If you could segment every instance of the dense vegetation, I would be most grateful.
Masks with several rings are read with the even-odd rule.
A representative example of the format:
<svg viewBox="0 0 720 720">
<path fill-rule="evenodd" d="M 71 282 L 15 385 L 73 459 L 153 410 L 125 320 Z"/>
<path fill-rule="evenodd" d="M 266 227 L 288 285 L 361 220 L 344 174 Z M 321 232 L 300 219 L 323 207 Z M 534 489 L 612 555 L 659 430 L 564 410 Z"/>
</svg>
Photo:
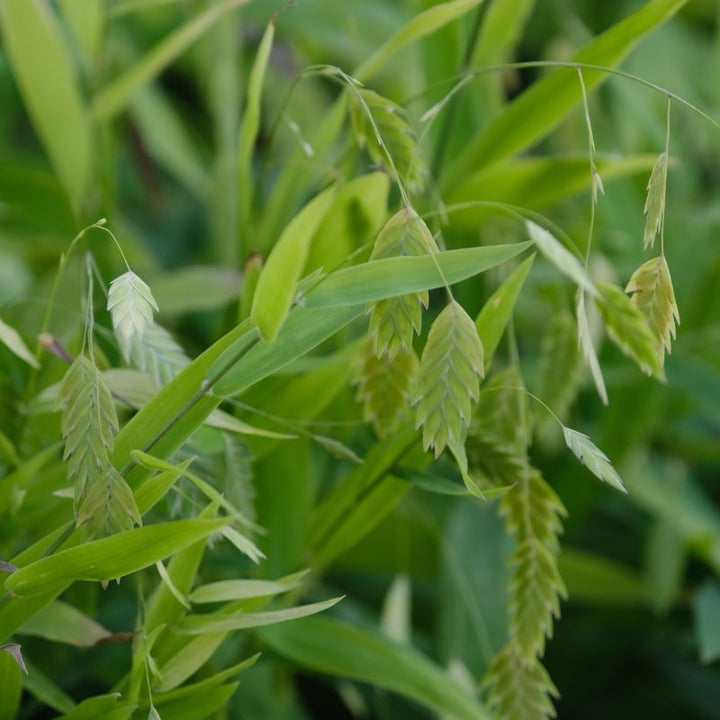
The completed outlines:
<svg viewBox="0 0 720 720">
<path fill-rule="evenodd" d="M 276 0 L 0 0 L 0 717 L 7 718 L 277 719 L 368 718 L 716 718 L 720 701 L 720 584 L 720 492 L 717 487 L 720 380 L 716 164 L 719 144 L 716 5 L 698 0 L 591 2 L 512 0 L 304 0 L 288 7 Z"/>
</svg>

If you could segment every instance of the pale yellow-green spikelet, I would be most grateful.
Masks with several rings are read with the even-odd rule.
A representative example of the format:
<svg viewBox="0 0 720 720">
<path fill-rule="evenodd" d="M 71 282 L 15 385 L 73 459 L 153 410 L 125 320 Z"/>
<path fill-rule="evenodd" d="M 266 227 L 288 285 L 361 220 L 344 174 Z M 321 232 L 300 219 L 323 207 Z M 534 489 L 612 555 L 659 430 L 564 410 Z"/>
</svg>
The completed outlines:
<svg viewBox="0 0 720 720">
<path fill-rule="evenodd" d="M 638 268 L 632 276 L 625 291 L 632 294 L 632 302 L 638 308 L 645 318 L 655 339 L 655 350 L 660 365 L 664 364 L 665 352 L 670 353 L 672 340 L 676 337 L 676 323 L 681 323 L 677 306 L 669 268 L 663 254 L 648 261 Z"/>
<path fill-rule="evenodd" d="M 611 339 L 625 354 L 633 358 L 642 370 L 664 381 L 665 377 L 662 364 L 657 354 L 655 337 L 644 315 L 621 288 L 610 283 L 598 282 L 597 286 L 603 298 L 597 305 L 606 328 Z"/>
<path fill-rule="evenodd" d="M 657 159 L 653 167 L 647 188 L 647 195 L 644 210 L 646 217 L 646 222 L 644 234 L 644 248 L 652 247 L 656 236 L 661 231 L 664 218 L 668 161 L 669 157 L 667 152 L 663 152 Z"/>
<path fill-rule="evenodd" d="M 437 458 L 447 445 L 458 446 L 462 441 L 471 417 L 472 401 L 478 399 L 479 389 L 479 379 L 484 375 L 483 360 L 483 348 L 474 323 L 465 310 L 453 299 L 436 319 L 431 328 L 421 357 L 420 370 L 413 397 L 413 404 L 417 406 L 416 417 L 416 428 L 423 427 L 423 444 L 426 451 L 432 447 Z"/>
<path fill-rule="evenodd" d="M 131 350 L 132 340 L 142 338 L 147 327 L 153 323 L 153 311 L 158 312 L 158 307 L 149 287 L 142 279 L 133 272 L 129 270 L 111 282 L 108 295 L 107 309 L 110 311 L 113 325 L 118 342 L 124 356 L 128 361 Z"/>
<path fill-rule="evenodd" d="M 554 717 L 553 697 L 557 697 L 557 690 L 540 662 L 545 648 L 545 640 L 552 635 L 553 620 L 560 615 L 560 599 L 566 597 L 566 589 L 559 572 L 557 557 L 560 549 L 558 537 L 562 530 L 561 519 L 567 512 L 557 495 L 543 479 L 538 471 L 528 466 L 517 479 L 517 485 L 502 498 L 501 510 L 506 517 L 508 526 L 516 537 L 516 549 L 510 561 L 515 570 L 510 589 L 510 614 L 509 641 L 495 658 L 486 676 L 485 685 L 490 687 L 489 704 L 496 710 L 498 717 L 516 719 Z"/>
<path fill-rule="evenodd" d="M 559 693 L 545 669 L 537 658 L 527 661 L 523 659 L 516 645 L 510 642 L 496 655 L 490 667 L 484 685 L 490 688 L 489 705 L 495 711 L 496 717 L 506 720 L 535 720 L 557 717 L 552 699 L 559 697 Z"/>
<path fill-rule="evenodd" d="M 119 426 L 112 396 L 99 371 L 87 357 L 80 355 L 71 365 L 62 382 L 57 403 L 64 406 L 61 428 L 65 443 L 64 459 L 67 463 L 68 477 L 74 484 L 74 499 L 77 526 L 83 527 L 87 536 L 93 537 L 102 531 L 113 532 L 131 528 L 134 523 L 141 524 L 141 519 L 132 492 L 123 478 L 111 465 L 110 456 Z"/>
<path fill-rule="evenodd" d="M 387 357 L 379 357 L 375 354 L 372 342 L 368 342 L 363 350 L 355 379 L 357 386 L 357 400 L 363 404 L 363 417 L 372 424 L 379 438 L 384 438 L 395 429 L 409 408 L 410 392 L 419 368 L 419 362 L 413 350 L 402 349 L 391 359 Z"/>
<path fill-rule="evenodd" d="M 370 306 L 371 315 L 369 329 L 375 348 L 375 352 L 378 357 L 385 355 L 392 359 L 402 350 L 408 351 L 412 349 L 413 334 L 420 332 L 422 320 L 422 310 L 428 306 L 429 293 L 425 291 L 382 300 Z M 438 248 L 427 226 L 412 208 L 406 206 L 389 220 L 378 235 L 370 260 L 408 256 L 420 256 L 439 252 Z"/>
<path fill-rule="evenodd" d="M 357 140 L 361 147 L 366 145 L 370 155 L 374 162 L 391 170 L 393 165 L 404 185 L 412 192 L 420 192 L 424 187 L 427 169 L 420 155 L 415 133 L 405 116 L 404 109 L 390 100 L 369 89 L 361 88 L 351 94 L 350 110 L 352 124 Z M 372 117 L 375 127 L 368 116 L 368 110 Z"/>
</svg>

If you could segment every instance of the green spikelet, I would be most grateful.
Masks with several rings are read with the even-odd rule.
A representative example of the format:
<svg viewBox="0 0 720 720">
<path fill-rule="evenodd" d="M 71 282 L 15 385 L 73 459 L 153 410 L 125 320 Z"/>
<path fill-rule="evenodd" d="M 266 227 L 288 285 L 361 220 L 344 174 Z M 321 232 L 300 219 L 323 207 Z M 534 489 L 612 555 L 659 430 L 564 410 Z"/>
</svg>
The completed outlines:
<svg viewBox="0 0 720 720">
<path fill-rule="evenodd" d="M 422 309 L 427 307 L 429 299 L 428 291 L 423 291 L 380 301 L 370 306 L 371 317 L 369 330 L 374 342 L 375 352 L 378 357 L 385 355 L 390 359 L 394 358 L 400 350 L 411 351 L 413 334 L 420 332 L 422 319 Z M 370 260 L 407 256 L 421 256 L 438 252 L 438 248 L 427 226 L 412 208 L 406 207 L 400 211 L 387 222 L 377 237 Z"/>
<path fill-rule="evenodd" d="M 502 718 L 526 718 L 530 720 L 555 716 L 551 698 L 557 695 L 557 691 L 538 659 L 544 654 L 546 638 L 551 637 L 553 620 L 559 616 L 561 598 L 566 597 L 566 590 L 558 569 L 557 558 L 560 549 L 558 537 L 562 529 L 561 518 L 566 515 L 565 508 L 557 495 L 543 479 L 537 470 L 527 467 L 516 486 L 505 495 L 500 508 L 507 519 L 508 526 L 515 536 L 516 549 L 511 559 L 515 571 L 510 590 L 510 641 L 495 659 L 488 673 L 485 684 L 491 687 L 490 702 Z"/>
<path fill-rule="evenodd" d="M 562 421 L 567 417 L 577 394 L 583 370 L 583 360 L 578 348 L 577 326 L 571 313 L 565 311 L 556 315 L 552 320 L 543 340 L 540 366 L 538 394 Z M 538 435 L 542 440 L 549 441 L 557 435 L 557 424 L 553 417 L 545 415 L 538 427 Z"/>
<path fill-rule="evenodd" d="M 129 270 L 111 282 L 108 295 L 107 309 L 110 311 L 113 325 L 118 342 L 125 358 L 129 359 L 132 340 L 136 338 L 142 338 L 146 328 L 153 323 L 153 311 L 158 312 L 158 307 L 149 287 L 142 279 L 133 272 Z"/>
<path fill-rule="evenodd" d="M 109 464 L 109 455 L 112 450 L 114 437 L 118 430 L 118 421 L 112 397 L 99 371 L 87 357 L 79 355 L 66 373 L 59 390 L 58 405 L 64 405 L 61 428 L 65 444 L 63 459 L 67 462 L 69 479 L 74 484 L 76 508 L 81 505 L 88 487 L 104 473 Z"/>
<path fill-rule="evenodd" d="M 453 299 L 432 324 L 421 359 L 419 376 L 413 396 L 413 404 L 417 405 L 416 428 L 423 427 L 423 444 L 426 451 L 432 447 L 437 458 L 448 444 L 454 447 L 461 446 L 471 417 L 472 400 L 478 400 L 479 380 L 483 375 L 483 348 L 474 323 L 464 309 Z"/>
<path fill-rule="evenodd" d="M 644 233 L 644 248 L 652 247 L 657 234 L 661 232 L 664 216 L 666 193 L 667 172 L 669 157 L 667 152 L 663 152 L 657 159 L 653 167 L 647 188 L 647 195 L 644 210 L 646 217 L 646 223 Z"/>
<path fill-rule="evenodd" d="M 503 720 L 538 720 L 544 718 L 555 718 L 556 714 L 552 699 L 560 696 L 543 665 L 535 658 L 529 661 L 523 658 L 515 644 L 510 643 L 495 657 L 486 677 L 484 685 L 490 688 L 489 704 L 495 711 L 497 717 Z"/>
<path fill-rule="evenodd" d="M 109 465 L 102 475 L 89 485 L 87 492 L 77 510 L 76 519 L 77 526 L 84 528 L 87 537 L 94 537 L 98 535 L 130 530 L 136 524 L 141 526 L 142 520 L 132 491 L 120 473 L 113 467 Z"/>
<path fill-rule="evenodd" d="M 248 520 L 255 521 L 257 516 L 255 504 L 255 490 L 253 484 L 253 457 L 252 452 L 245 441 L 236 435 L 229 433 L 223 433 L 224 443 L 225 486 L 224 493 L 228 499 Z"/>
<path fill-rule="evenodd" d="M 417 193 L 423 189 L 427 172 L 425 165 L 419 153 L 415 132 L 406 119 L 404 111 L 399 105 L 371 90 L 361 88 L 356 90 L 351 96 L 350 110 L 352 123 L 360 147 L 366 146 L 373 162 L 390 170 L 394 166 L 400 179 L 410 192 Z M 373 123 L 368 116 L 368 109 L 372 119 Z"/>
<path fill-rule="evenodd" d="M 409 407 L 410 390 L 419 370 L 419 363 L 414 351 L 402 349 L 391 359 L 387 357 L 379 357 L 375 354 L 372 342 L 368 342 L 362 353 L 355 380 L 357 387 L 357 400 L 363 404 L 363 415 L 365 420 L 371 422 L 379 438 L 384 438 L 397 427 Z"/>
<path fill-rule="evenodd" d="M 665 381 L 665 375 L 656 348 L 656 340 L 646 319 L 639 307 L 617 286 L 602 282 L 597 285 L 603 299 L 597 305 L 610 337 L 623 352 L 634 360 L 643 371 Z"/>
<path fill-rule="evenodd" d="M 182 371 L 190 362 L 183 350 L 174 340 L 168 331 L 154 322 L 146 328 L 142 336 L 133 336 L 130 342 L 129 358 L 132 365 L 153 378 L 158 387 L 168 383 Z"/>
<path fill-rule="evenodd" d="M 468 431 L 466 446 L 471 474 L 491 486 L 505 486 L 515 484 L 527 465 L 526 447 L 530 436 L 532 419 L 527 397 L 523 391 L 524 381 L 514 366 L 497 373 L 483 385 Z"/>
<path fill-rule="evenodd" d="M 680 324 L 680 319 L 669 269 L 664 254 L 648 261 L 635 271 L 626 288 L 626 293 L 632 293 L 632 302 L 639 309 L 646 321 L 655 339 L 655 353 L 661 366 L 664 365 L 665 352 L 670 353 L 672 340 L 676 337 L 676 323 Z"/>
</svg>

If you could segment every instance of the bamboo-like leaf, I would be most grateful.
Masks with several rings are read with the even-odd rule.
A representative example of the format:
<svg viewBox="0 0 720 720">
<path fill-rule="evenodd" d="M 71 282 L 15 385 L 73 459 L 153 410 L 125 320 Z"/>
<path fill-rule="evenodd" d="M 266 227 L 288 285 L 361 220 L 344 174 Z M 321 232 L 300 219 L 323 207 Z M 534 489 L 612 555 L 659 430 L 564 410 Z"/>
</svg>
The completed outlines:
<svg viewBox="0 0 720 720">
<path fill-rule="evenodd" d="M 498 717 L 504 720 L 539 720 L 556 717 L 553 699 L 559 697 L 559 693 L 540 661 L 534 658 L 528 662 L 522 657 L 517 646 L 510 642 L 495 658 L 489 670 L 484 684 L 490 688 L 489 704 L 495 711 Z"/>
<path fill-rule="evenodd" d="M 146 329 L 153 324 L 153 311 L 158 312 L 157 304 L 148 285 L 132 271 L 128 271 L 111 282 L 108 295 L 107 309 L 111 314 L 114 330 L 125 359 L 129 360 L 134 338 L 142 339 Z"/>
<path fill-rule="evenodd" d="M 548 231 L 530 220 L 526 220 L 526 228 L 529 236 L 547 260 L 579 286 L 596 298 L 599 295 L 597 290 L 577 258 L 571 253 Z"/>
<path fill-rule="evenodd" d="M 120 473 L 113 466 L 108 466 L 104 473 L 90 484 L 82 500 L 77 507 L 76 520 L 78 527 L 83 527 L 88 538 L 93 538 L 100 534 L 109 534 L 132 529 L 133 525 L 142 525 L 142 520 L 133 493 Z"/>
<path fill-rule="evenodd" d="M 191 363 L 184 351 L 175 341 L 167 330 L 155 322 L 146 327 L 141 337 L 134 333 L 130 341 L 129 354 L 129 361 L 138 369 L 150 376 L 158 388 L 168 383 Z"/>
<path fill-rule="evenodd" d="M 305 574 L 298 574 L 296 579 L 288 581 L 244 580 L 229 580 L 216 582 L 201 586 L 190 594 L 189 599 L 194 603 L 211 603 L 232 601 L 263 597 L 269 597 L 284 593 L 299 586 Z"/>
<path fill-rule="evenodd" d="M 254 184 L 252 178 L 252 154 L 260 127 L 261 102 L 262 88 L 273 42 L 275 27 L 275 21 L 273 17 L 268 24 L 258 49 L 257 54 L 248 79 L 247 98 L 245 112 L 243 117 L 238 145 L 239 155 L 239 202 L 241 226 L 247 233 L 251 206 L 254 193 Z"/>
<path fill-rule="evenodd" d="M 644 248 L 653 247 L 656 235 L 661 232 L 664 219 L 666 192 L 667 173 L 669 157 L 667 152 L 663 152 L 657 159 L 653 167 L 647 187 L 647 195 L 644 210 L 646 217 L 646 223 L 644 233 Z"/>
<path fill-rule="evenodd" d="M 474 323 L 459 303 L 452 300 L 433 323 L 422 355 L 418 379 L 413 395 L 413 404 L 417 405 L 416 428 L 423 427 L 423 444 L 426 451 L 432 447 L 437 458 L 448 444 L 457 445 L 464 441 L 465 432 L 471 416 L 472 400 L 478 400 L 479 380 L 484 374 L 483 348 Z"/>
<path fill-rule="evenodd" d="M 489 720 L 490 715 L 483 705 L 450 679 L 443 670 L 414 649 L 397 644 L 377 633 L 341 623 L 326 617 L 315 617 L 261 629 L 256 632 L 268 645 L 281 655 L 308 669 L 367 683 L 397 692 L 431 709 L 442 712 L 458 720 Z"/>
<path fill-rule="evenodd" d="M 598 303 L 598 308 L 610 337 L 623 352 L 634 360 L 645 373 L 654 375 L 661 381 L 665 381 L 664 371 L 656 350 L 657 341 L 642 311 L 620 288 L 610 283 L 597 283 L 603 300 Z"/>
<path fill-rule="evenodd" d="M 266 341 L 271 342 L 275 339 L 287 316 L 297 291 L 297 282 L 301 276 L 306 263 L 311 239 L 334 201 L 335 188 L 331 187 L 318 195 L 299 212 L 287 226 L 271 252 L 260 274 L 255 291 L 251 312 L 251 319 L 258 327 L 262 336 Z"/>
<path fill-rule="evenodd" d="M 61 29 L 47 0 L 1 0 L 0 15 L 5 49 L 25 104 L 40 138 L 59 177 L 76 207 L 84 197 L 90 175 L 92 134 L 89 120 L 69 51 L 64 41 Z"/>
<path fill-rule="evenodd" d="M 453 284 L 508 261 L 530 247 L 530 241 L 503 245 L 468 248 L 446 251 L 434 255 L 395 257 L 376 260 L 341 270 L 319 278 L 308 278 L 300 285 L 308 308 L 334 307 L 373 302 L 410 293 L 416 293 Z"/>
<path fill-rule="evenodd" d="M 491 296 L 485 304 L 475 320 L 476 327 L 482 342 L 485 354 L 485 368 L 488 369 L 505 329 L 510 319 L 521 290 L 534 261 L 535 254 L 528 258 L 511 273 Z"/>
<path fill-rule="evenodd" d="M 632 293 L 632 301 L 645 318 L 656 341 L 655 349 L 659 363 L 664 365 L 665 353 L 671 353 L 671 343 L 676 334 L 676 324 L 680 322 L 670 271 L 664 254 L 648 261 L 635 271 L 626 288 L 626 292 Z"/>
<path fill-rule="evenodd" d="M 541 139 L 560 123 L 574 105 L 582 100 L 582 92 L 575 69 L 559 68 L 537 82 L 506 106 L 494 117 L 479 138 L 469 145 L 450 169 L 446 185 L 453 186 L 473 170 L 491 165 L 525 150 Z M 642 5 L 635 13 L 617 23 L 592 40 L 572 57 L 573 61 L 607 67 L 613 67 L 620 63 L 642 38 L 665 23 L 686 4 L 687 0 L 651 0 Z M 608 78 L 609 74 L 600 70 L 583 69 L 585 88 L 590 92 Z"/>
<path fill-rule="evenodd" d="M 598 393 L 604 405 L 608 405 L 608 396 L 602 372 L 594 346 L 591 329 L 585 302 L 585 294 L 582 289 L 578 289 L 576 310 L 578 333 L 578 343 L 585 361 L 589 368 Z"/>
<path fill-rule="evenodd" d="M 596 446 L 588 436 L 564 426 L 563 431 L 566 444 L 575 455 L 596 477 L 623 492 L 627 492 L 622 480 L 613 467 L 605 453 Z"/>
<path fill-rule="evenodd" d="M 221 613 L 202 615 L 189 615 L 179 623 L 176 632 L 180 634 L 186 634 L 195 635 L 259 627 L 280 623 L 312 615 L 330 608 L 344 598 L 339 597 L 328 600 L 311 604 L 278 610 L 251 613 L 241 610 L 231 613 Z"/>
<path fill-rule="evenodd" d="M 68 477 L 75 487 L 75 504 L 77 509 L 82 506 L 86 494 L 103 474 L 109 465 L 109 455 L 112 451 L 114 434 L 118 431 L 118 422 L 113 399 L 100 373 L 90 360 L 80 354 L 67 371 L 59 390 L 58 403 L 64 405 L 61 428 L 65 444 L 63 459 L 67 461 Z"/>
<path fill-rule="evenodd" d="M 399 351 L 394 358 L 378 357 L 375 353 L 372 341 L 368 341 L 364 349 L 355 380 L 358 387 L 357 400 L 363 404 L 363 415 L 365 420 L 372 423 L 378 437 L 383 438 L 396 429 L 409 407 L 410 391 L 418 372 L 419 366 L 417 357 L 412 349 Z"/>
<path fill-rule="evenodd" d="M 214 5 L 203 13 L 199 14 L 158 43 L 148 54 L 139 60 L 120 76 L 101 89 L 94 99 L 92 107 L 92 112 L 96 120 L 108 120 L 123 110 L 133 97 L 136 91 L 156 77 L 194 42 L 230 11 L 248 2 L 248 0 L 225 0 Z"/>
<path fill-rule="evenodd" d="M 378 301 L 371 306 L 370 334 L 373 339 L 376 354 L 379 358 L 386 354 L 391 361 L 400 350 L 411 351 L 413 335 L 420 332 L 422 319 L 422 309 L 427 307 L 429 300 L 428 290 Z M 424 222 L 411 207 L 405 207 L 389 220 L 378 235 L 370 260 L 373 261 L 385 258 L 423 256 L 437 254 L 439 250 L 432 235 Z"/>
<path fill-rule="evenodd" d="M 86 59 L 90 64 L 94 62 L 100 48 L 105 21 L 105 9 L 103 0 L 61 0 L 59 4 L 64 17 L 71 29 L 74 37 L 82 49 Z"/>
<path fill-rule="evenodd" d="M 386 42 L 369 58 L 358 67 L 353 74 L 357 79 L 364 83 L 379 72 L 386 64 L 390 57 L 411 43 L 432 33 L 468 12 L 478 5 L 483 0 L 455 0 L 451 2 L 444 2 L 429 8 L 415 16 Z"/>
<path fill-rule="evenodd" d="M 40 559 L 22 568 L 8 577 L 5 582 L 6 589 L 19 596 L 24 597 L 43 594 L 77 580 L 92 581 L 105 581 L 131 574 L 171 555 L 226 526 L 232 519 L 222 518 L 215 520 L 183 520 L 142 527 L 73 547 Z"/>
<path fill-rule="evenodd" d="M 420 192 L 424 187 L 427 170 L 420 154 L 414 130 L 408 122 L 402 108 L 392 101 L 371 90 L 363 88 L 355 88 L 350 95 L 350 110 L 352 123 L 358 143 L 362 147 L 366 146 L 373 162 L 386 168 L 393 174 L 397 173 L 399 180 L 412 192 Z"/>
<path fill-rule="evenodd" d="M 27 347 L 19 333 L 12 327 L 4 322 L 0 318 L 0 342 L 4 344 L 11 352 L 28 364 L 35 368 L 39 368 L 39 364 L 35 357 Z"/>
</svg>

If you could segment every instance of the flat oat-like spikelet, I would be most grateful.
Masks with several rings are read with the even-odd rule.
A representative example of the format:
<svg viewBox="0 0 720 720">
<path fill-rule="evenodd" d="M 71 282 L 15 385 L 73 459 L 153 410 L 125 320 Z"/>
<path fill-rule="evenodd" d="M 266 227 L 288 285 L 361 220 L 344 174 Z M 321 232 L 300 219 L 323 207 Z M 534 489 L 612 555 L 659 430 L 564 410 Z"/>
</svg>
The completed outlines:
<svg viewBox="0 0 720 720">
<path fill-rule="evenodd" d="M 488 671 L 484 685 L 490 688 L 489 705 L 495 710 L 497 717 L 506 720 L 538 720 L 557 717 L 552 698 L 559 698 L 559 693 L 542 664 L 535 658 L 528 662 L 523 659 L 516 645 L 511 642 L 495 657 Z"/>
<path fill-rule="evenodd" d="M 117 339 L 124 356 L 128 361 L 131 350 L 131 343 L 134 338 L 142 338 L 146 328 L 153 323 L 153 311 L 158 312 L 158 307 L 149 287 L 142 279 L 133 272 L 129 270 L 111 282 L 108 295 L 107 308 L 110 312 Z"/>
<path fill-rule="evenodd" d="M 423 427 L 423 444 L 426 451 L 432 447 L 437 458 L 447 445 L 458 446 L 462 441 L 471 417 L 472 401 L 478 399 L 479 389 L 479 380 L 484 374 L 482 345 L 474 323 L 459 303 L 453 299 L 436 319 L 431 328 L 422 355 L 419 375 L 413 395 L 413 404 L 417 405 L 416 428 Z"/>
<path fill-rule="evenodd" d="M 413 333 L 420 333 L 422 318 L 422 309 L 427 307 L 429 299 L 428 291 L 424 291 L 378 301 L 371 306 L 370 333 L 373 339 L 376 355 L 380 357 L 386 354 L 390 360 L 402 350 L 408 351 L 412 349 Z M 406 206 L 389 220 L 378 235 L 370 259 L 375 260 L 393 257 L 420 256 L 437 253 L 439 250 L 427 226 L 412 208 Z"/>
<path fill-rule="evenodd" d="M 135 367 L 153 378 L 158 387 L 165 385 L 173 379 L 191 363 L 181 347 L 177 344 L 168 331 L 156 323 L 152 323 L 146 329 L 142 337 L 136 336 L 131 339 L 129 360 Z"/>
<path fill-rule="evenodd" d="M 620 288 L 610 283 L 600 282 L 597 286 L 603 298 L 598 303 L 598 308 L 609 336 L 624 353 L 634 359 L 641 369 L 664 382 L 665 378 L 662 364 L 657 355 L 655 337 L 643 313 Z"/>
<path fill-rule="evenodd" d="M 653 167 L 647 188 L 647 195 L 644 210 L 646 217 L 646 223 L 644 233 L 644 248 L 652 247 L 656 236 L 662 229 L 664 214 L 666 191 L 667 172 L 669 157 L 667 152 L 663 152 L 657 159 Z"/>
<path fill-rule="evenodd" d="M 395 168 L 400 180 L 412 192 L 419 192 L 423 189 L 427 172 L 425 165 L 420 156 L 415 133 L 405 117 L 403 109 L 392 101 L 369 89 L 357 89 L 351 96 L 350 108 L 352 124 L 360 146 L 367 146 L 369 153 L 374 162 L 389 169 Z M 368 115 L 368 111 L 372 118 L 372 123 Z"/>
<path fill-rule="evenodd" d="M 379 438 L 384 438 L 397 426 L 409 406 L 409 398 L 412 385 L 417 375 L 419 363 L 414 350 L 401 349 L 394 358 L 379 357 L 375 354 L 372 342 L 368 342 L 364 348 L 355 381 L 358 387 L 357 394 L 358 401 L 363 403 L 364 419 L 371 422 Z"/>
<path fill-rule="evenodd" d="M 113 447 L 114 436 L 118 430 L 118 422 L 112 396 L 99 371 L 87 357 L 79 355 L 67 371 L 60 387 L 58 403 L 64 406 L 61 424 L 62 435 L 65 440 L 65 447 L 63 459 L 67 462 L 69 479 L 74 483 L 76 508 L 80 506 L 88 487 L 104 473 L 109 464 L 109 455 Z"/>
<path fill-rule="evenodd" d="M 665 352 L 671 353 L 671 343 L 676 337 L 676 324 L 681 323 L 669 269 L 664 254 L 648 261 L 638 268 L 632 276 L 626 288 L 626 293 L 632 293 L 632 302 L 644 316 L 656 341 L 656 352 L 660 365 L 664 364 Z"/>
</svg>

